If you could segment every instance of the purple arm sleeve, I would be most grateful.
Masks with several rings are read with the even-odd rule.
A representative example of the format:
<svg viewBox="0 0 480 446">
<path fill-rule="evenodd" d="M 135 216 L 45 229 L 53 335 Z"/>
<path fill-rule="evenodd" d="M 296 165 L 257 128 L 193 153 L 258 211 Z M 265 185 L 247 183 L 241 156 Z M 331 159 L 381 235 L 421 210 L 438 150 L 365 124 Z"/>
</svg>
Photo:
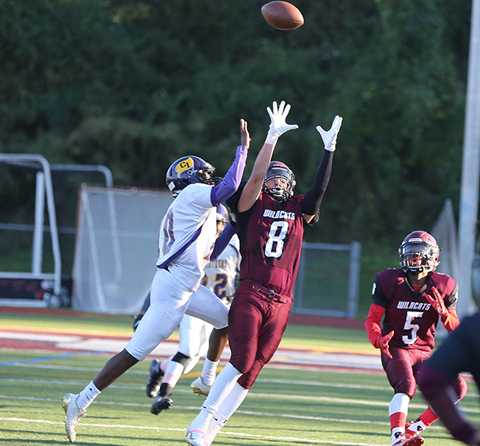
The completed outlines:
<svg viewBox="0 0 480 446">
<path fill-rule="evenodd" d="M 226 247 L 236 231 L 236 226 L 235 228 L 230 221 L 217 238 L 215 242 L 214 248 L 210 257 L 210 261 L 215 261 L 218 257 L 223 251 Z"/>
<path fill-rule="evenodd" d="M 241 181 L 246 163 L 246 160 L 248 152 L 248 148 L 244 146 L 237 146 L 236 157 L 232 165 L 226 174 L 222 182 L 212 188 L 211 195 L 211 202 L 214 207 L 225 201 L 236 192 L 239 186 Z"/>
</svg>

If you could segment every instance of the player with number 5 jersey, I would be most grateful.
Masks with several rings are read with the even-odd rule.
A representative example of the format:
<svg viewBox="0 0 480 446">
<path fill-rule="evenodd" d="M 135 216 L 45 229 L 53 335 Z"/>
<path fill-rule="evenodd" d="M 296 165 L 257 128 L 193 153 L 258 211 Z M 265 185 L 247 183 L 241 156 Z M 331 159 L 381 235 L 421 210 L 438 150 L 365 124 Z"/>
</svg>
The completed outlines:
<svg viewBox="0 0 480 446">
<path fill-rule="evenodd" d="M 406 423 L 409 402 L 415 393 L 417 377 L 421 366 L 430 356 L 435 344 L 435 333 L 439 317 L 448 332 L 452 332 L 460 323 L 456 311 L 458 296 L 458 287 L 456 281 L 447 275 L 434 272 L 439 262 L 439 248 L 434 237 L 424 231 L 414 231 L 404 239 L 398 251 L 401 269 L 392 268 L 384 270 L 376 274 L 372 294 L 372 303 L 365 325 L 369 339 L 373 346 L 381 350 L 381 361 L 394 394 L 389 406 L 389 413 L 391 428 L 391 446 L 421 446 L 425 439 L 418 435 L 438 419 L 436 413 L 429 407 L 414 421 Z M 458 401 L 466 394 L 467 386 L 463 378 L 458 375 L 454 387 Z M 383 316 L 383 327 L 379 326 Z"/>
<path fill-rule="evenodd" d="M 278 138 L 284 133 L 299 126 L 285 123 L 290 107 L 283 102 L 278 105 L 274 101 L 273 109 L 267 108 L 271 122 L 265 143 L 256 159 L 251 176 L 227 202 L 235 214 L 242 258 L 240 269 L 240 283 L 236 291 L 229 314 L 229 340 L 231 355 L 229 362 L 217 377 L 199 414 L 187 429 L 187 442 L 193 446 L 210 445 L 219 431 L 242 403 L 264 365 L 269 362 L 277 349 L 286 327 L 293 300 L 293 288 L 298 270 L 305 224 L 312 225 L 318 221 L 320 205 L 330 177 L 337 136 L 343 119 L 338 116 L 334 119 L 331 129 L 327 131 L 317 127 L 325 145 L 314 183 L 305 195 L 293 195 L 295 176 L 288 166 L 281 162 L 271 160 Z"/>
</svg>

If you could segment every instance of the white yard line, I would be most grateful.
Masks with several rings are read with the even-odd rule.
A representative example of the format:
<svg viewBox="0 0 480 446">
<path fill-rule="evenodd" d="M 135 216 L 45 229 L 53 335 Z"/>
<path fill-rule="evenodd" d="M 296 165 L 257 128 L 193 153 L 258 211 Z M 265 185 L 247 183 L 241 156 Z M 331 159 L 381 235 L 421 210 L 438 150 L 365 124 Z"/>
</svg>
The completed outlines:
<svg viewBox="0 0 480 446">
<path fill-rule="evenodd" d="M 284 437 L 266 436 L 224 431 L 220 431 L 219 435 L 224 435 L 247 438 L 257 438 L 263 440 L 273 440 L 281 443 L 287 441 L 298 442 L 302 442 L 310 444 L 324 444 L 333 445 L 356 446 L 376 446 L 376 444 L 368 443 L 355 443 L 337 442 L 325 440 L 308 439 L 295 437 Z M 169 428 L 145 426 L 124 425 L 87 423 L 82 423 L 82 426 L 87 427 L 96 427 L 114 429 L 112 428 L 125 429 L 133 429 L 159 431 L 166 431 L 185 432 L 185 429 Z M 30 423 L 35 423 L 55 425 L 63 425 L 63 422 L 56 422 L 34 419 L 10 418 L 0 418 L 0 421 Z"/>
</svg>

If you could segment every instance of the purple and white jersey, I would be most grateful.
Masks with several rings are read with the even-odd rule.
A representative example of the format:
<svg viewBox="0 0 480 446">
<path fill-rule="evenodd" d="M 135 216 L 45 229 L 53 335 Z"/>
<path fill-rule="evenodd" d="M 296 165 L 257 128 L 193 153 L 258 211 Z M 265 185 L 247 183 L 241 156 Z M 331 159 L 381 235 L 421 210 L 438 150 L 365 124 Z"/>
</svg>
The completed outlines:
<svg viewBox="0 0 480 446">
<path fill-rule="evenodd" d="M 202 281 L 202 284 L 213 291 L 221 299 L 233 296 L 235 291 L 236 279 L 240 269 L 240 263 L 241 259 L 239 241 L 237 235 L 234 235 L 227 246 L 217 259 L 208 263 L 205 267 L 205 275 Z"/>
<path fill-rule="evenodd" d="M 190 185 L 180 192 L 167 211 L 162 221 L 159 237 L 159 256 L 156 264 L 158 268 L 166 268 L 179 281 L 193 291 L 197 289 L 204 274 L 204 267 L 208 262 L 216 237 L 216 209 L 211 202 L 211 193 L 213 186 L 200 183 Z"/>
</svg>

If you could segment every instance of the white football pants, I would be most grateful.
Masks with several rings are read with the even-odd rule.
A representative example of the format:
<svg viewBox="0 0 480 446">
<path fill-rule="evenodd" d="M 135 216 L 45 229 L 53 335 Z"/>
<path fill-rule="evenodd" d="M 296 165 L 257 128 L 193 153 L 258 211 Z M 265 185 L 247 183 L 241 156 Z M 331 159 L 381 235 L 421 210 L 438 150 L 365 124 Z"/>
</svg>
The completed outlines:
<svg viewBox="0 0 480 446">
<path fill-rule="evenodd" d="M 180 323 L 185 313 L 197 317 L 211 324 L 218 329 L 228 326 L 228 309 L 213 292 L 202 285 L 194 292 L 187 288 L 183 284 L 176 280 L 174 276 L 166 270 L 160 268 L 154 276 L 151 287 L 151 302 L 150 306 L 140 322 L 132 338 L 125 348 L 133 357 L 140 361 L 144 360 L 161 342 L 170 337 Z"/>
</svg>

